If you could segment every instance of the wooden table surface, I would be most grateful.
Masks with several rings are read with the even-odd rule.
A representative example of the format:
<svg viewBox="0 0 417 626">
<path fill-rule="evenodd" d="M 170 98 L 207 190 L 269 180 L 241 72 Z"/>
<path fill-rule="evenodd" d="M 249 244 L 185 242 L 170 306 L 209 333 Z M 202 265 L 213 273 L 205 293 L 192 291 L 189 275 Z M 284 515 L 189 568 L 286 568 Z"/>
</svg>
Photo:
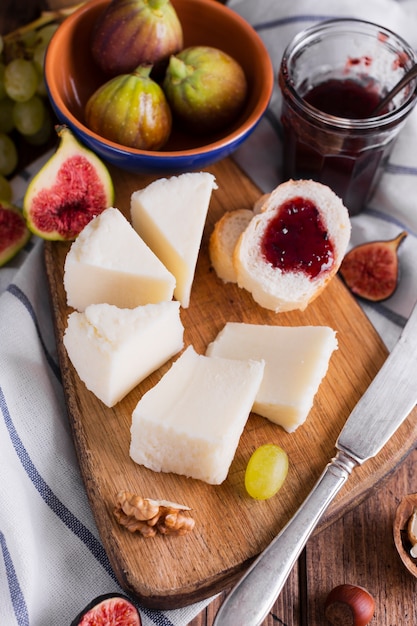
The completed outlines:
<svg viewBox="0 0 417 626">
<path fill-rule="evenodd" d="M 325 626 L 327 622 L 324 616 L 323 607 L 326 594 L 335 586 L 342 583 L 357 584 L 366 587 L 375 598 L 376 606 L 374 618 L 369 624 L 377 626 L 415 626 L 417 622 L 417 607 L 415 599 L 417 580 L 404 568 L 394 545 L 392 528 L 396 509 L 403 494 L 417 492 L 417 450 L 414 450 L 392 476 L 388 478 L 382 486 L 357 508 L 309 541 L 281 594 L 262 626 Z M 212 626 L 216 613 L 226 593 L 214 600 L 206 610 L 192 621 L 189 626 Z"/>
<path fill-rule="evenodd" d="M 417 491 L 417 449 L 414 449 L 398 468 L 359 506 L 310 540 L 289 577 L 280 596 L 262 626 L 325 626 L 326 622 L 323 611 L 325 597 L 332 587 L 345 582 L 366 587 L 374 596 L 376 603 L 375 615 L 371 623 L 380 626 L 412 626 L 417 624 L 417 604 L 415 600 L 417 582 L 402 564 L 393 541 L 393 522 L 396 509 L 403 495 Z M 0 34 L 6 33 L 20 23 L 25 23 L 33 19 L 46 4 L 46 0 L 2 0 L 0 8 Z M 225 593 L 217 598 L 198 616 L 188 626 L 211 626 Z M 64 0 L 50 0 L 49 5 L 70 4 Z"/>
</svg>

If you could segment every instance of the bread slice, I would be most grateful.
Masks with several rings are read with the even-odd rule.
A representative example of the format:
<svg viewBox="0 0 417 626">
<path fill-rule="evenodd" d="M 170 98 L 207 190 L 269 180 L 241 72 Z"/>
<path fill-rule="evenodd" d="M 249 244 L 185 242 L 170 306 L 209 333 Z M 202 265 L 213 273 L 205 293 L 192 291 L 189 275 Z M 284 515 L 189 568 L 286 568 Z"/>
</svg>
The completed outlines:
<svg viewBox="0 0 417 626">
<path fill-rule="evenodd" d="M 260 196 L 254 203 L 252 210 L 243 208 L 226 212 L 216 223 L 209 241 L 209 253 L 212 265 L 216 272 L 217 276 L 226 283 L 230 282 L 237 283 L 236 271 L 233 262 L 233 253 L 238 240 L 241 234 L 246 228 L 254 215 L 260 213 L 270 194 L 266 193 Z"/>
<path fill-rule="evenodd" d="M 304 310 L 310 302 L 318 296 L 337 272 L 345 254 L 350 238 L 351 226 L 348 212 L 341 200 L 330 188 L 320 183 L 309 180 L 290 180 L 280 185 L 272 192 L 264 204 L 260 213 L 254 217 L 239 238 L 233 254 L 233 261 L 236 272 L 238 285 L 251 293 L 255 301 L 263 307 L 278 312 L 288 311 L 296 309 Z M 265 236 L 271 237 L 271 227 L 278 236 L 279 245 L 274 248 L 275 259 L 267 259 L 265 247 Z M 285 261 L 290 255 L 294 260 L 293 264 Z M 319 272 L 313 273 L 313 268 L 320 264 Z M 321 256 L 321 249 L 328 246 L 326 253 Z M 278 248 L 282 244 L 284 249 Z"/>
<path fill-rule="evenodd" d="M 253 211 L 246 209 L 236 209 L 225 213 L 216 223 L 209 240 L 209 252 L 211 263 L 218 277 L 226 283 L 230 282 L 237 283 L 237 277 L 233 262 L 233 255 L 236 244 L 241 234 L 246 228 L 254 215 Z"/>
</svg>

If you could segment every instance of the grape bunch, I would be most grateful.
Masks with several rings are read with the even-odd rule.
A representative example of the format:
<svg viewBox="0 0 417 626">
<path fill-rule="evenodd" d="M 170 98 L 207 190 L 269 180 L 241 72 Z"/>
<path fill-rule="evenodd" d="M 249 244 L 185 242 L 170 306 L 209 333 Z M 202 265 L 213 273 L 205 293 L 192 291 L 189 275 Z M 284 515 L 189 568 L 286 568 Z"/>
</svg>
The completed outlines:
<svg viewBox="0 0 417 626">
<path fill-rule="evenodd" d="M 45 20 L 41 19 L 33 23 L 6 35 L 0 36 L 0 189 L 7 189 L 7 180 L 16 170 L 19 160 L 19 152 L 22 142 L 34 146 L 41 146 L 49 142 L 53 129 L 53 118 L 49 106 L 43 75 L 44 60 L 47 46 L 58 25 L 57 21 L 44 24 Z"/>
</svg>

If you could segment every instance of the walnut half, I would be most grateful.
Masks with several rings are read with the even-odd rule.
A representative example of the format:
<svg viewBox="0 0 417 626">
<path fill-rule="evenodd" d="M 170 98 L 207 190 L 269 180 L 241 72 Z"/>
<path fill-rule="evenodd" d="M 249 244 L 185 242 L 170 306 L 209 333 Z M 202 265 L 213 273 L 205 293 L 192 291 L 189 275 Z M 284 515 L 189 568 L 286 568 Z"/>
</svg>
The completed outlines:
<svg viewBox="0 0 417 626">
<path fill-rule="evenodd" d="M 131 532 L 138 532 L 146 537 L 152 537 L 159 533 L 165 535 L 183 535 L 191 531 L 195 525 L 195 521 L 188 512 L 192 509 L 186 506 L 163 500 L 156 500 L 145 498 L 127 491 L 120 491 L 116 497 L 116 506 L 114 510 L 114 514 L 119 524 L 125 527 Z"/>
</svg>

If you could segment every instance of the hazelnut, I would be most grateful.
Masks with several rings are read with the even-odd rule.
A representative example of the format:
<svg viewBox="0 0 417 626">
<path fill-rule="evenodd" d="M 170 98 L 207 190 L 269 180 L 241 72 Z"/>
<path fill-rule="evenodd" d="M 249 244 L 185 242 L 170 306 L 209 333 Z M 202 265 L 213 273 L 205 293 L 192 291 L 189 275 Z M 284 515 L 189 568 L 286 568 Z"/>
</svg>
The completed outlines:
<svg viewBox="0 0 417 626">
<path fill-rule="evenodd" d="M 410 550 L 410 554 L 413 558 L 417 558 L 417 507 L 414 507 L 413 512 L 408 521 L 407 528 L 408 537 L 412 546 Z"/>
<path fill-rule="evenodd" d="M 375 603 L 373 598 L 367 590 L 362 587 L 347 584 L 343 584 L 334 588 L 328 595 L 325 602 L 325 616 L 332 626 L 367 626 L 373 617 L 375 608 Z"/>
</svg>

